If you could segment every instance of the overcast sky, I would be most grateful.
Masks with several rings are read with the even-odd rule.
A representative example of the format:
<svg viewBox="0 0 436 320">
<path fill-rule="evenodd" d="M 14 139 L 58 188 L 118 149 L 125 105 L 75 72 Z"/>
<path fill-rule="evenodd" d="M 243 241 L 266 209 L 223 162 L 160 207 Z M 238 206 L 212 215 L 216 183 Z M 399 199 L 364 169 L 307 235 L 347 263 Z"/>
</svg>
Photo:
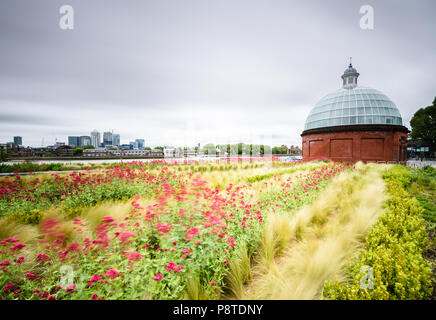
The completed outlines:
<svg viewBox="0 0 436 320">
<path fill-rule="evenodd" d="M 380 90 L 393 100 L 399 109 L 407 126 L 412 115 L 418 108 L 430 105 L 436 95 L 436 56 L 435 25 L 436 1 L 362 0 L 356 1 L 231 0 L 1 0 L 0 5 L 0 143 L 12 141 L 14 135 L 22 136 L 24 145 L 36 146 L 53 144 L 55 140 L 67 142 L 67 135 L 89 135 L 91 130 L 105 131 L 110 130 L 120 134 L 122 144 L 137 138 L 144 138 L 148 146 L 165 145 L 192 146 L 199 142 L 226 143 L 242 142 L 300 145 L 305 120 L 312 107 L 321 97 L 341 87 L 341 76 L 352 55 L 354 67 L 360 72 L 359 84 Z M 74 30 L 62 30 L 59 26 L 59 9 L 64 3 L 74 7 Z M 366 3 L 374 7 L 374 30 L 361 30 L 359 8 Z"/>
</svg>

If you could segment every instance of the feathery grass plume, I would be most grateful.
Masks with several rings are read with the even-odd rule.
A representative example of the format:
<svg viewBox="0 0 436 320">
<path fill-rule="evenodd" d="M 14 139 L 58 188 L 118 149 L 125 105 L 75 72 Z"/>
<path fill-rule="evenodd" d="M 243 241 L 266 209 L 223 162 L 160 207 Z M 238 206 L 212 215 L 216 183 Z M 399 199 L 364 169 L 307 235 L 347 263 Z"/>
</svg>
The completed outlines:
<svg viewBox="0 0 436 320">
<path fill-rule="evenodd" d="M 214 298 L 203 286 L 197 276 L 189 276 L 186 280 L 185 299 L 190 300 L 209 300 Z"/>
<path fill-rule="evenodd" d="M 22 242 L 27 244 L 28 243 L 37 242 L 39 235 L 37 227 L 33 225 L 28 225 L 22 224 L 9 217 L 2 217 L 0 220 L 0 240 L 8 238 L 18 238 Z"/>
<path fill-rule="evenodd" d="M 252 282 L 245 290 L 244 297 L 250 299 L 316 299 L 321 297 L 321 293 L 324 282 L 335 277 L 343 278 L 346 261 L 357 254 L 358 250 L 362 245 L 362 241 L 372 225 L 382 212 L 384 186 L 379 170 L 357 163 L 357 171 L 342 173 L 339 177 L 335 178 L 331 184 L 311 206 L 302 208 L 296 215 L 289 224 L 289 236 L 297 241 L 288 241 L 287 248 L 282 256 L 274 256 L 274 233 L 266 227 L 264 238 L 271 243 L 261 248 L 268 259 L 259 260 L 262 266 L 254 266 L 256 272 Z"/>
<path fill-rule="evenodd" d="M 237 299 L 241 299 L 243 292 L 243 287 L 251 278 L 251 260 L 247 248 L 246 244 L 244 242 L 237 250 L 233 255 L 231 260 L 229 262 L 229 268 L 225 276 L 227 286 L 231 292 L 232 298 Z"/>
<path fill-rule="evenodd" d="M 84 220 L 89 226 L 91 230 L 95 230 L 98 226 L 102 224 L 102 218 L 106 216 L 110 216 L 116 220 L 121 221 L 130 214 L 132 208 L 129 202 L 107 202 L 97 206 L 83 209 L 79 217 Z"/>
</svg>

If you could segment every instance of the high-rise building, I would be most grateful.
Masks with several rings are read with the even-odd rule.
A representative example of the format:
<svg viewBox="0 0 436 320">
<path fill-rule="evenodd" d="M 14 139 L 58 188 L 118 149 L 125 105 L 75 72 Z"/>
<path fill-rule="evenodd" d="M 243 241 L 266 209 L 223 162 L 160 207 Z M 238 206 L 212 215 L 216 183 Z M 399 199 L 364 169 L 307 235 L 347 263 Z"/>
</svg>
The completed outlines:
<svg viewBox="0 0 436 320">
<path fill-rule="evenodd" d="M 145 145 L 144 144 L 144 139 L 136 139 L 135 141 L 137 145 L 137 148 L 140 149 L 144 149 Z"/>
<path fill-rule="evenodd" d="M 80 137 L 78 136 L 68 136 L 68 145 L 71 146 L 75 147 L 76 146 L 80 146 Z"/>
<path fill-rule="evenodd" d="M 15 147 L 23 146 L 22 145 L 22 137 L 20 136 L 14 136 L 14 143 Z"/>
<path fill-rule="evenodd" d="M 100 146 L 101 141 L 100 134 L 97 130 L 93 130 L 91 133 L 91 145 L 97 148 Z"/>
<path fill-rule="evenodd" d="M 115 146 L 120 146 L 120 134 L 113 134 L 112 137 L 112 145 Z"/>
<path fill-rule="evenodd" d="M 108 146 L 107 145 L 111 146 L 113 144 L 112 139 L 112 133 L 110 132 L 104 132 L 103 135 L 103 142 L 104 146 Z"/>
<path fill-rule="evenodd" d="M 130 143 L 129 141 L 130 149 L 132 149 L 130 150 L 137 149 L 137 142 L 133 141 L 131 141 Z"/>
<path fill-rule="evenodd" d="M 86 146 L 91 145 L 91 137 L 89 136 L 80 136 L 80 146 Z"/>
</svg>

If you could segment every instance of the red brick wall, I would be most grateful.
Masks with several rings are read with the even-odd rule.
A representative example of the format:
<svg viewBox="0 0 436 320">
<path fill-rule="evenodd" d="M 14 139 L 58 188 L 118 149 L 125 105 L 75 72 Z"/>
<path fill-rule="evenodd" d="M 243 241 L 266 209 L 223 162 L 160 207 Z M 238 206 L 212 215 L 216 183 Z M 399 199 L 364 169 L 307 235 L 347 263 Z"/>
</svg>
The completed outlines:
<svg viewBox="0 0 436 320">
<path fill-rule="evenodd" d="M 303 160 L 311 160 L 321 157 L 325 157 L 337 161 L 346 161 L 355 162 L 360 160 L 365 161 L 406 161 L 406 149 L 405 144 L 400 150 L 400 137 L 404 137 L 407 142 L 407 133 L 399 131 L 367 131 L 351 131 L 311 134 L 307 134 L 303 136 Z"/>
</svg>

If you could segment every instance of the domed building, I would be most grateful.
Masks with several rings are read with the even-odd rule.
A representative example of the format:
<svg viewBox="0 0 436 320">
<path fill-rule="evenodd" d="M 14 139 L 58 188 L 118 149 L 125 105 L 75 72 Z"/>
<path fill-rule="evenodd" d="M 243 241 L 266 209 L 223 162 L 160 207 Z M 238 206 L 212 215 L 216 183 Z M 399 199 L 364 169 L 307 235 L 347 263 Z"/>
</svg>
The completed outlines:
<svg viewBox="0 0 436 320">
<path fill-rule="evenodd" d="M 302 148 L 303 160 L 311 160 L 321 158 L 328 158 L 335 161 L 346 161 L 355 162 L 361 160 L 365 162 L 400 162 L 406 160 L 407 138 L 408 130 L 403 124 L 401 115 L 395 104 L 384 93 L 371 88 L 358 86 L 357 81 L 359 74 L 351 63 L 342 76 L 343 82 L 343 87 L 323 97 L 314 107 L 307 118 L 302 136 L 303 144 Z"/>
</svg>

